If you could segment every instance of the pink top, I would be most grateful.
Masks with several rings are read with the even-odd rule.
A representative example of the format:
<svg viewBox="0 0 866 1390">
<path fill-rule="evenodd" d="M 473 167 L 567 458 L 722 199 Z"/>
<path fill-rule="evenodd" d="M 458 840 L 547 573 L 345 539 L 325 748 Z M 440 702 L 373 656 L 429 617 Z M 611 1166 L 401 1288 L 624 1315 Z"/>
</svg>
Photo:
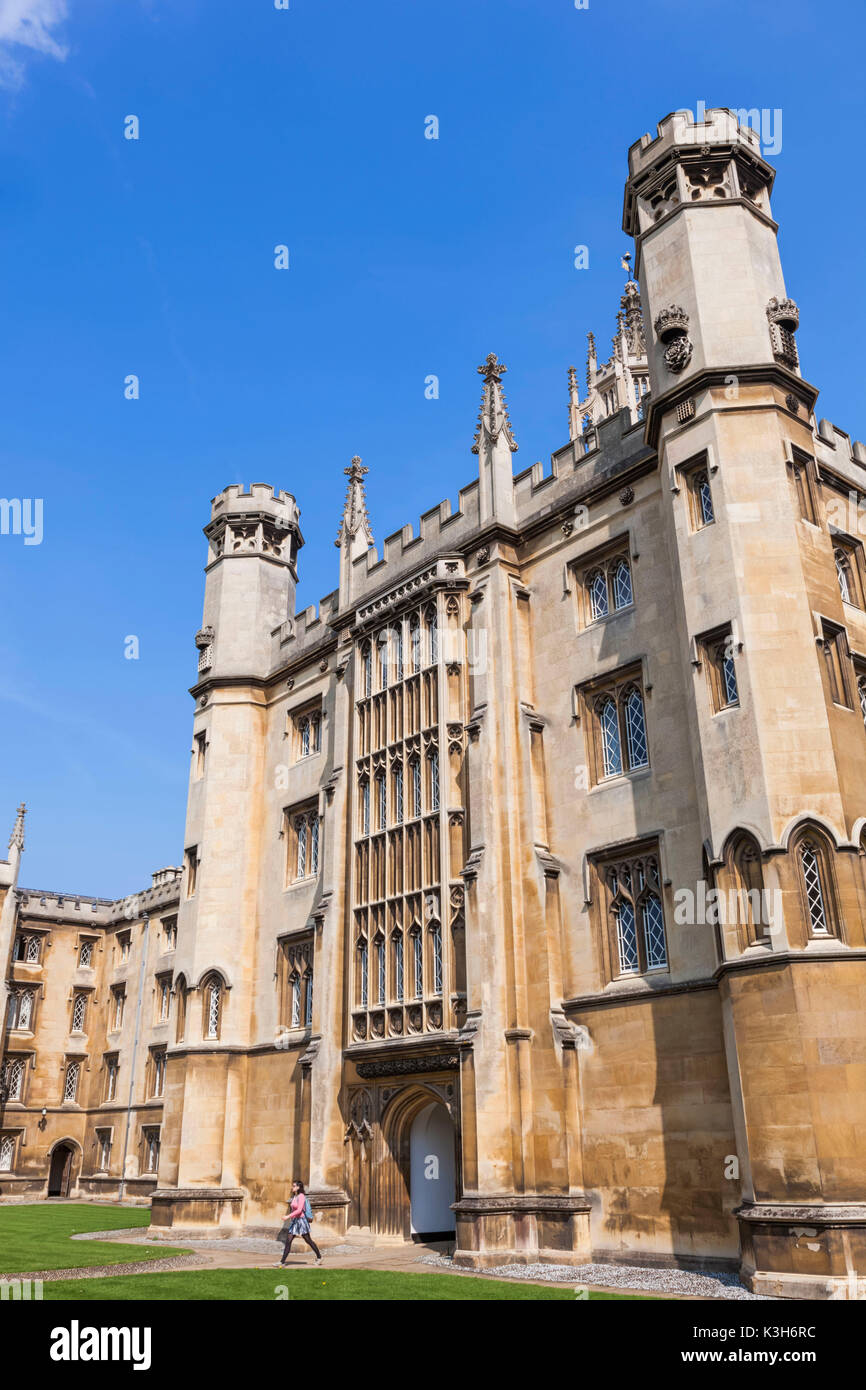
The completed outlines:
<svg viewBox="0 0 866 1390">
<path fill-rule="evenodd" d="M 289 1216 L 293 1219 L 303 1216 L 305 1212 L 306 1199 L 304 1193 L 298 1193 L 292 1196 Z"/>
</svg>

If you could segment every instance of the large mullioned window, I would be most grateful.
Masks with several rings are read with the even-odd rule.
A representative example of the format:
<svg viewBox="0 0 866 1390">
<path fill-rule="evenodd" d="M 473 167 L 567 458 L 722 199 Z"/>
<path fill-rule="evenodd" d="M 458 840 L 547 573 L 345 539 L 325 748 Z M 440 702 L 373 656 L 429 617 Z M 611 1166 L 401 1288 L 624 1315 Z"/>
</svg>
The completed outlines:
<svg viewBox="0 0 866 1390">
<path fill-rule="evenodd" d="M 600 861 L 596 867 L 611 978 L 649 973 L 667 968 L 668 960 L 662 889 L 657 851 L 653 848 Z"/>
<path fill-rule="evenodd" d="M 584 688 L 583 702 L 587 717 L 590 760 L 596 784 L 649 766 L 649 749 L 644 698 L 639 673 L 596 683 Z"/>
</svg>

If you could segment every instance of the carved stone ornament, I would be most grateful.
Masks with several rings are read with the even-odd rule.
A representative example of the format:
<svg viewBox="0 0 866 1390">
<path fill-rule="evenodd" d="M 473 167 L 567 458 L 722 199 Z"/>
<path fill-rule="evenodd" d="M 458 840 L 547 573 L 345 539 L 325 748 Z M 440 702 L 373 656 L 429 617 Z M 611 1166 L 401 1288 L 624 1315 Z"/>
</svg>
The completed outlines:
<svg viewBox="0 0 866 1390">
<path fill-rule="evenodd" d="M 574 524 L 571 520 L 562 523 L 561 530 L 565 537 L 571 536 L 574 528 Z"/>
<path fill-rule="evenodd" d="M 481 565 L 487 562 L 490 556 L 490 548 L 486 546 L 479 549 L 476 555 L 476 560 L 479 565 Z"/>
<path fill-rule="evenodd" d="M 665 347 L 663 355 L 665 363 L 669 371 L 677 374 L 684 370 L 689 363 L 693 354 L 693 345 L 687 334 L 674 339 Z"/>
<path fill-rule="evenodd" d="M 690 361 L 693 353 L 693 344 L 688 336 L 689 316 L 681 306 L 672 305 L 657 314 L 654 325 L 657 337 L 664 346 L 664 361 L 669 371 L 676 373 L 683 371 Z"/>
<path fill-rule="evenodd" d="M 622 506 L 628 506 L 634 499 L 635 495 L 634 490 L 631 486 L 627 486 L 619 495 L 619 500 Z"/>
<path fill-rule="evenodd" d="M 789 299 L 779 300 L 774 296 L 769 302 L 767 308 L 767 315 L 770 322 L 779 324 L 793 332 L 799 327 L 799 308 L 795 301 Z"/>
<path fill-rule="evenodd" d="M 788 393 L 785 398 L 785 402 L 788 409 L 794 414 L 799 414 L 800 402 L 796 396 L 792 393 Z"/>
<path fill-rule="evenodd" d="M 413 1057 L 395 1057 L 389 1060 L 382 1060 L 356 1063 L 359 1075 L 366 1079 L 402 1075 L 422 1074 L 447 1070 L 457 1070 L 460 1061 L 456 1054 L 442 1054 Z"/>
</svg>

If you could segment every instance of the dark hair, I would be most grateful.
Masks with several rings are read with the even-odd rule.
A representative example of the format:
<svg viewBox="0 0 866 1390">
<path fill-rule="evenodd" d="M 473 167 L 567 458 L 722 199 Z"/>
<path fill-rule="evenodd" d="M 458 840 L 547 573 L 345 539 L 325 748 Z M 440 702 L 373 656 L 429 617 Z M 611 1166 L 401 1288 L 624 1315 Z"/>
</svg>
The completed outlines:
<svg viewBox="0 0 866 1390">
<path fill-rule="evenodd" d="M 305 1188 L 303 1182 L 298 1179 L 294 1179 L 294 1183 L 299 1189 L 301 1193 L 305 1195 Z"/>
</svg>

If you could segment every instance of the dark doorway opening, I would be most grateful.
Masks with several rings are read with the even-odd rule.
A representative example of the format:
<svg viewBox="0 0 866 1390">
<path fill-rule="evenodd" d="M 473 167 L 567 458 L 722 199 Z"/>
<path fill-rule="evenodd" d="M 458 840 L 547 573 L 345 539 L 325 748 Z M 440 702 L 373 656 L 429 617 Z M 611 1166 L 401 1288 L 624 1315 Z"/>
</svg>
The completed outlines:
<svg viewBox="0 0 866 1390">
<path fill-rule="evenodd" d="M 69 1190 L 73 1155 L 74 1151 L 71 1145 L 60 1142 L 54 1150 L 52 1155 L 49 1173 L 48 1188 L 48 1196 L 55 1196 L 64 1197 L 68 1196 Z"/>
</svg>

